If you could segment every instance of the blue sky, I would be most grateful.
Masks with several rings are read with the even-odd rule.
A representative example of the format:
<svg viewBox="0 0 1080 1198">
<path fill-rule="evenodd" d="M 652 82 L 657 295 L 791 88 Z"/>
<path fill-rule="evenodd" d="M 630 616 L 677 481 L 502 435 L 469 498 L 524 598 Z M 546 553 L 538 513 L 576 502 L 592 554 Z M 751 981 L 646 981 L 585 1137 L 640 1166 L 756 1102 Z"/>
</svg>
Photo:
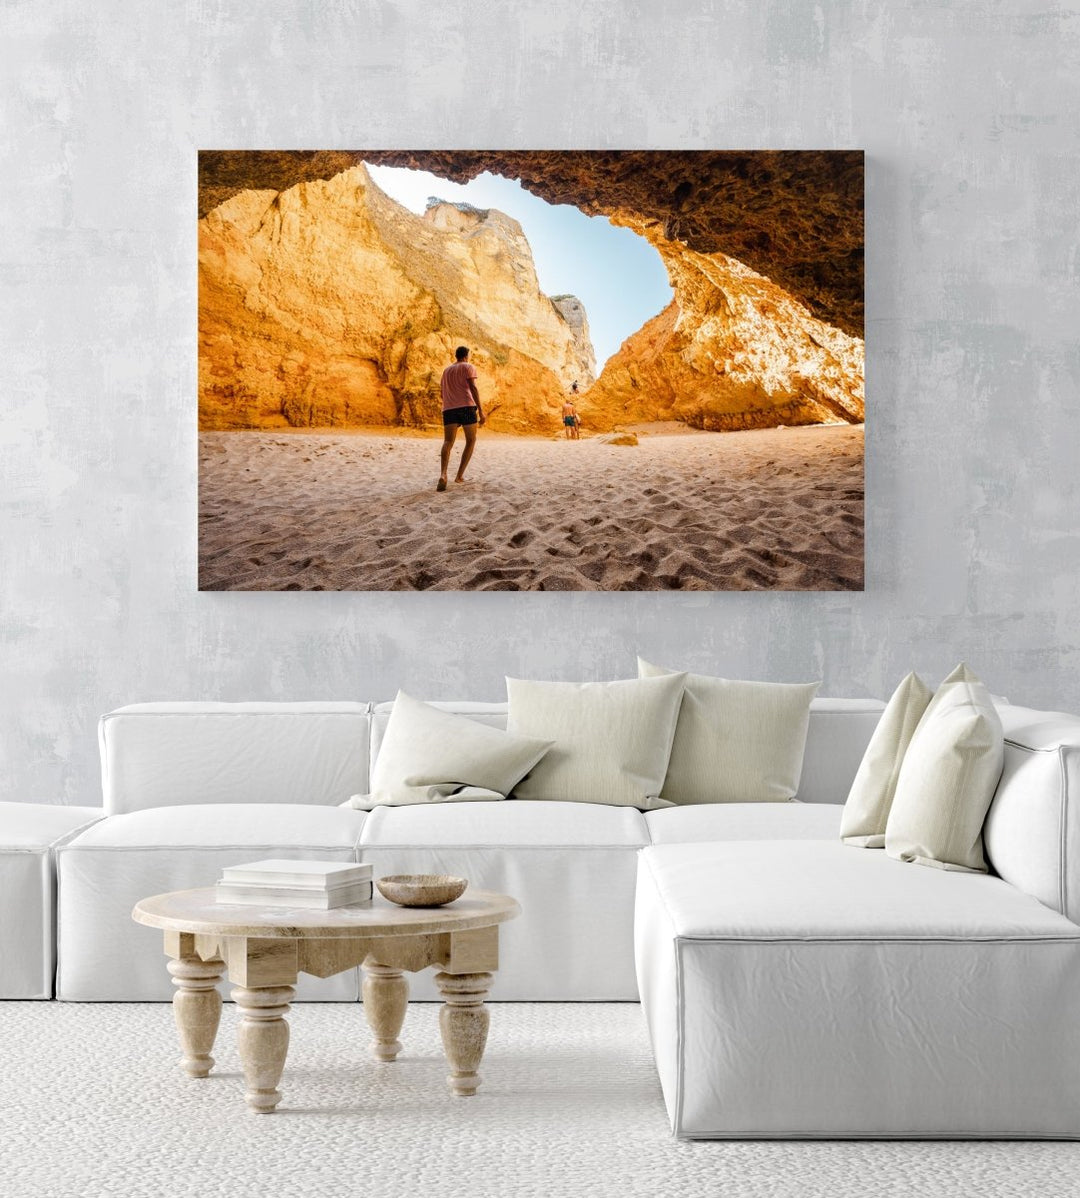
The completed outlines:
<svg viewBox="0 0 1080 1198">
<path fill-rule="evenodd" d="M 571 293 L 584 302 L 599 370 L 608 357 L 617 351 L 622 341 L 668 305 L 672 295 L 665 270 L 655 249 L 628 229 L 613 227 L 605 217 L 588 217 L 574 206 L 550 205 L 523 189 L 518 182 L 485 173 L 466 185 L 453 183 L 426 172 L 368 165 L 371 176 L 383 191 L 412 211 L 423 214 L 429 195 L 453 202 L 466 202 L 480 208 L 496 208 L 520 222 L 533 251 L 540 287 L 548 295 Z"/>
</svg>

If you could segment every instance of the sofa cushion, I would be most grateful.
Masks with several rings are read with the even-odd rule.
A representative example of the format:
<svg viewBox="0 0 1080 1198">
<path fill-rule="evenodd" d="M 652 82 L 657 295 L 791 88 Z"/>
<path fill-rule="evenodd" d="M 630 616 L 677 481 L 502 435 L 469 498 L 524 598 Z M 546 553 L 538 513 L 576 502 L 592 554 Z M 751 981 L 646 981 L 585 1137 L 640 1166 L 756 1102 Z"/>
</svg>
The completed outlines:
<svg viewBox="0 0 1080 1198">
<path fill-rule="evenodd" d="M 923 1137 L 1075 1136 L 1080 1120 L 1080 1086 L 1074 1065 L 1080 1053 L 1080 928 L 996 877 L 914 868 L 879 853 L 853 852 L 839 841 L 654 846 L 641 852 L 634 924 L 640 994 L 672 1127 L 683 1137 Z"/>
<path fill-rule="evenodd" d="M 659 797 L 668 765 L 685 678 L 681 673 L 661 677 L 598 683 L 539 682 L 507 678 L 509 731 L 555 742 L 533 771 L 515 789 L 516 798 L 588 802 L 648 809 L 666 805 Z"/>
<path fill-rule="evenodd" d="M 353 862 L 358 859 L 358 844 L 366 814 L 341 808 L 291 805 L 212 804 L 147 810 L 111 817 L 88 829 L 58 851 L 58 998 L 83 1001 L 169 1000 L 173 991 L 162 953 L 161 935 L 132 922 L 131 911 L 136 901 L 157 893 L 214 885 L 224 867 L 272 857 Z M 355 1000 L 359 989 L 355 970 L 324 979 L 301 976 L 297 992 L 299 999 Z"/>
<path fill-rule="evenodd" d="M 754 682 L 687 674 L 684 695 L 661 797 L 677 804 L 728 802 L 774 802 L 791 800 L 798 789 L 807 734 L 810 705 L 820 684 L 794 684 Z M 671 672 L 638 658 L 639 675 L 644 678 L 661 677 Z"/>
<path fill-rule="evenodd" d="M 369 814 L 361 838 L 361 858 L 373 864 L 375 875 L 437 872 L 464 876 L 477 886 L 513 895 L 521 905 L 522 915 L 500 929 L 500 963 L 492 991 L 493 999 L 531 1001 L 616 1001 L 637 999 L 633 962 L 633 894 L 637 851 L 649 841 L 644 816 L 637 810 L 604 805 L 511 799 L 503 803 L 378 807 Z M 422 1000 L 439 998 L 430 972 L 410 977 L 410 993 Z"/>
<path fill-rule="evenodd" d="M 982 842 L 982 827 L 1003 766 L 1003 735 L 1001 722 L 986 687 L 961 663 L 939 686 L 919 723 L 904 756 L 886 826 L 885 849 L 889 855 L 908 862 L 949 870 L 986 871 Z"/>
<path fill-rule="evenodd" d="M 551 746 L 551 741 L 521 737 L 416 700 L 399 690 L 371 775 L 371 794 L 351 796 L 350 806 L 362 809 L 385 805 L 502 799 L 523 778 Z"/>
<path fill-rule="evenodd" d="M 514 800 L 476 807 L 467 804 L 398 808 L 377 808 L 369 813 L 360 837 L 361 849 L 373 846 L 472 845 L 587 848 L 593 846 L 616 846 L 638 848 L 650 842 L 645 816 L 637 810 L 606 805 L 537 800 L 527 801 Z"/>
<path fill-rule="evenodd" d="M 505 730 L 507 725 L 507 705 L 505 701 L 491 702 L 424 700 L 427 705 L 441 711 L 464 716 L 486 726 Z M 394 709 L 394 701 L 376 703 L 372 706 L 370 740 L 370 773 L 373 774 L 384 736 Z"/>
<path fill-rule="evenodd" d="M 645 818 L 652 844 L 756 840 L 831 839 L 837 836 L 841 810 L 836 804 L 808 804 L 795 801 L 788 803 L 734 803 L 690 805 L 646 813 Z"/>
<path fill-rule="evenodd" d="M 1080 928 L 998 877 L 933 870 L 916 870 L 882 853 L 854 853 L 837 840 L 802 840 L 658 845 L 644 851 L 643 856 L 656 871 L 675 933 L 682 937 L 796 938 L 938 939 L 943 941 L 1017 936 L 1063 936 L 1080 940 Z"/>
<path fill-rule="evenodd" d="M 0 945 L 0 999 L 49 999 L 53 997 L 55 965 L 55 849 L 105 813 L 101 808 L 9 802 L 0 804 Z"/>
<path fill-rule="evenodd" d="M 281 703 L 230 703 L 165 702 L 130 705 L 104 715 L 98 725 L 105 811 L 115 814 L 156 807 L 212 803 L 236 803 L 336 805 L 368 789 L 370 704 L 341 702 Z"/>
<path fill-rule="evenodd" d="M 878 699 L 816 698 L 811 703 L 806 744 L 797 798 L 808 803 L 842 804 L 885 705 Z M 507 703 L 492 703 L 437 701 L 429 705 L 499 728 L 506 728 Z M 390 701 L 373 707 L 371 734 L 372 770 L 393 706 Z"/>
<path fill-rule="evenodd" d="M 1005 739 L 1003 772 L 984 824 L 984 847 L 989 865 L 1003 878 L 1080 924 L 1080 717 L 1064 713 L 1039 711 L 1017 706 L 1000 706 L 997 711 L 1002 721 Z"/>
<path fill-rule="evenodd" d="M 72 851 L 100 849 L 195 847 L 228 848 L 286 848 L 290 846 L 353 850 L 357 846 L 366 818 L 365 813 L 335 807 L 271 804 L 255 809 L 249 804 L 204 804 L 189 806 L 156 808 L 109 817 L 87 828 L 67 847 Z"/>
<path fill-rule="evenodd" d="M 914 732 L 932 697 L 930 690 L 913 671 L 903 679 L 890 698 L 863 757 L 844 806 L 840 834 L 844 842 L 856 847 L 883 848 L 888 814 L 891 807 L 901 766 Z"/>
<path fill-rule="evenodd" d="M 21 852 L 34 853 L 46 848 L 55 847 L 69 839 L 79 831 L 101 820 L 105 814 L 103 808 L 95 807 L 15 802 L 0 802 L 0 852 L 12 853 Z"/>
</svg>

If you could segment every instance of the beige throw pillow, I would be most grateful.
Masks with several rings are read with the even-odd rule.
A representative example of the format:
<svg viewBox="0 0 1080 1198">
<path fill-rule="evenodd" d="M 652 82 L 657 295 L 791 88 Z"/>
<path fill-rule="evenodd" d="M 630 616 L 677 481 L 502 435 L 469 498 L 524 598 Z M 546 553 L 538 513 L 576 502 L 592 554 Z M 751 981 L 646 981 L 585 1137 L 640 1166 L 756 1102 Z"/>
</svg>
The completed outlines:
<svg viewBox="0 0 1080 1198">
<path fill-rule="evenodd" d="M 1002 771 L 1004 754 L 1003 729 L 990 696 L 983 685 L 962 662 L 939 687 L 915 731 L 903 760 L 886 828 L 885 848 L 890 857 L 943 869 L 986 873 L 982 841 L 982 826 Z"/>
<path fill-rule="evenodd" d="M 372 771 L 370 795 L 352 795 L 347 804 L 362 811 L 380 805 L 394 806 L 420 803 L 501 800 L 540 759 L 551 746 L 551 741 L 514 735 L 456 714 L 441 711 L 399 691 Z"/>
<path fill-rule="evenodd" d="M 821 683 L 791 684 L 743 681 L 688 674 L 667 774 L 661 793 L 662 798 L 677 804 L 733 802 L 771 802 L 791 800 L 798 790 L 809 720 L 809 707 Z M 638 658 L 638 676 L 651 679 L 671 672 Z"/>
<path fill-rule="evenodd" d="M 658 798 L 665 776 L 686 676 L 674 673 L 665 677 L 600 683 L 539 682 L 507 678 L 509 731 L 555 742 L 552 748 L 526 779 L 514 788 L 515 799 L 585 802 L 649 809 L 671 805 Z"/>
<path fill-rule="evenodd" d="M 840 835 L 843 842 L 857 847 L 884 848 L 886 824 L 896 788 L 902 763 L 917 726 L 932 698 L 932 692 L 915 673 L 909 673 L 894 691 L 873 734 L 859 767 L 842 812 Z"/>
</svg>

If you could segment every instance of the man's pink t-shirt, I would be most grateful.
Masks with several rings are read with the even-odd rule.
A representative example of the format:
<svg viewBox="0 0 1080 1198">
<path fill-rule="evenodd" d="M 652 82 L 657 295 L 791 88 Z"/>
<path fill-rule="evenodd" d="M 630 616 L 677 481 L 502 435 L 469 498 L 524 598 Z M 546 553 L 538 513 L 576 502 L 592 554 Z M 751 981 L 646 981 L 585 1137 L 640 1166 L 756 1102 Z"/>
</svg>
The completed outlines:
<svg viewBox="0 0 1080 1198">
<path fill-rule="evenodd" d="M 446 367 L 441 378 L 442 411 L 458 408 L 476 406 L 467 381 L 477 379 L 477 369 L 468 361 L 460 361 Z"/>
</svg>

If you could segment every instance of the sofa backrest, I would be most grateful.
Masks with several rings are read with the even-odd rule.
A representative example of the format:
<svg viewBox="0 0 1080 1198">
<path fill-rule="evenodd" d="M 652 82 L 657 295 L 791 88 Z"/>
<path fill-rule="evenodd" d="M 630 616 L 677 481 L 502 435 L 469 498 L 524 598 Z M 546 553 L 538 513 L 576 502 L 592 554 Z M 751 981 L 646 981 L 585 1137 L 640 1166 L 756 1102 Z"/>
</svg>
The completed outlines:
<svg viewBox="0 0 1080 1198">
<path fill-rule="evenodd" d="M 104 715 L 99 726 L 104 807 L 109 815 L 155 807 L 207 803 L 261 803 L 338 804 L 369 789 L 370 769 L 380 746 L 392 705 L 348 702 L 270 703 L 161 702 L 130 705 Z M 1003 772 L 983 830 L 987 858 L 993 870 L 1012 884 L 1080 924 L 1080 716 L 1040 711 L 998 702 L 1006 740 Z M 884 704 L 873 700 L 818 699 L 813 702 L 798 799 L 814 803 L 843 803 Z M 506 703 L 449 702 L 434 705 L 496 727 L 506 727 Z"/>
<path fill-rule="evenodd" d="M 884 706 L 879 700 L 814 699 L 812 704 L 801 781 L 797 797 L 802 801 L 816 803 L 843 803 Z M 452 701 L 431 703 L 441 710 L 463 715 L 488 725 L 506 729 L 507 704 Z M 372 716 L 371 743 L 371 767 L 374 765 L 393 706 L 392 701 L 374 705 Z"/>
<path fill-rule="evenodd" d="M 1080 717 L 1008 705 L 997 705 L 1005 735 L 1004 769 L 984 825 L 984 843 L 987 860 L 995 872 L 1013 885 L 1080 924 Z"/>
<path fill-rule="evenodd" d="M 369 789 L 370 768 L 376 758 L 393 704 L 346 702 L 276 703 L 155 702 L 124 706 L 100 718 L 99 731 L 104 806 L 107 813 L 118 814 L 147 808 L 204 803 L 272 803 L 337 804 Z M 816 699 L 812 705 L 799 799 L 809 802 L 842 803 L 884 705 L 874 700 Z M 439 707 L 496 727 L 506 728 L 507 703 L 437 702 Z"/>
<path fill-rule="evenodd" d="M 345 702 L 276 703 L 159 702 L 130 705 L 104 715 L 98 725 L 105 813 L 116 814 L 155 807 L 209 803 L 289 803 L 323 805 L 340 804 L 352 794 L 368 791 L 370 704 Z"/>
</svg>

